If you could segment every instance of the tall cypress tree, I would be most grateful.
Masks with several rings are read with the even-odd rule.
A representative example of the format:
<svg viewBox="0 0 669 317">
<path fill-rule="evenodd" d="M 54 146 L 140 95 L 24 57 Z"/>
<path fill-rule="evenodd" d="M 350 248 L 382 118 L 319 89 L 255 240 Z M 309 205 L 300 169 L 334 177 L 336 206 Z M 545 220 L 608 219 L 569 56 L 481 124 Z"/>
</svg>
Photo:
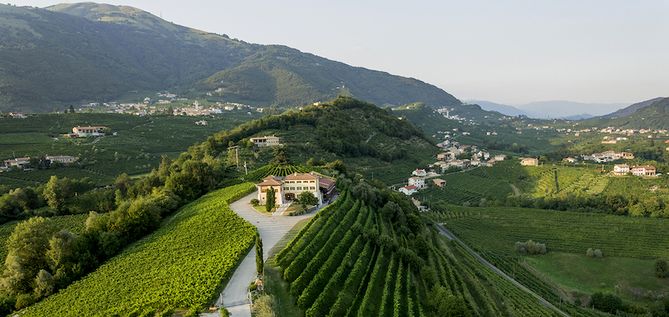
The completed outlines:
<svg viewBox="0 0 669 317">
<path fill-rule="evenodd" d="M 275 192 L 273 188 L 274 187 L 270 187 L 267 192 L 266 203 L 265 207 L 267 212 L 272 212 L 275 206 Z"/>
<path fill-rule="evenodd" d="M 259 234 L 257 232 L 255 244 L 256 258 L 256 267 L 258 275 L 262 275 L 263 273 L 264 262 L 263 253 L 263 245 L 262 240 Z"/>
</svg>

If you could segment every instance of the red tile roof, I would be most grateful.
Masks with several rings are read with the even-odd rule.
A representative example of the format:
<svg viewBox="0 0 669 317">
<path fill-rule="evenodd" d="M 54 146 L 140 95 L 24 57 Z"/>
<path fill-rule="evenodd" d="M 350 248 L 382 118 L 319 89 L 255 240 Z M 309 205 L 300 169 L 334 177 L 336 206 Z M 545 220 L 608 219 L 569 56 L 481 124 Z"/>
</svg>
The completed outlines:
<svg viewBox="0 0 669 317">
<path fill-rule="evenodd" d="M 260 184 L 259 182 L 258 186 L 281 186 L 282 184 L 282 182 L 278 179 L 272 176 L 267 176 Z"/>
</svg>

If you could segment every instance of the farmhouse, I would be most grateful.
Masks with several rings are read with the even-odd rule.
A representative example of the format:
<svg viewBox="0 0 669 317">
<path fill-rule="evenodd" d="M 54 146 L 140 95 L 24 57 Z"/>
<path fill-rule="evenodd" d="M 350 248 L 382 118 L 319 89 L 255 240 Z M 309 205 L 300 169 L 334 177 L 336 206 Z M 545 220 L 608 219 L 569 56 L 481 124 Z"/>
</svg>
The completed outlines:
<svg viewBox="0 0 669 317">
<path fill-rule="evenodd" d="M 417 187 L 415 186 L 404 186 L 399 189 L 399 193 L 400 192 L 408 196 L 413 194 L 417 192 Z"/>
<path fill-rule="evenodd" d="M 495 162 L 496 161 L 504 161 L 506 159 L 506 155 L 500 154 L 496 155 L 494 157 Z"/>
<path fill-rule="evenodd" d="M 568 163 L 569 163 L 573 164 L 577 162 L 577 160 L 575 158 L 571 157 L 567 157 L 563 159 L 563 162 Z"/>
<path fill-rule="evenodd" d="M 293 173 L 282 178 L 275 176 L 268 176 L 260 183 L 256 185 L 258 196 L 257 198 L 261 204 L 265 204 L 267 199 L 267 191 L 271 189 L 275 191 L 275 204 L 281 205 L 294 200 L 302 193 L 307 191 L 313 193 L 318 200 L 319 205 L 323 203 L 323 198 L 334 191 L 335 181 L 315 173 Z"/>
<path fill-rule="evenodd" d="M 522 158 L 520 164 L 523 166 L 538 166 L 539 164 L 539 160 L 536 158 Z"/>
<path fill-rule="evenodd" d="M 100 136 L 104 135 L 106 130 L 108 130 L 108 127 L 102 126 L 77 126 L 72 128 L 73 136 L 78 137 L 83 137 Z"/>
<path fill-rule="evenodd" d="M 280 138 L 274 135 L 270 136 L 266 136 L 251 138 L 250 141 L 254 143 L 255 146 L 259 147 L 263 147 L 276 146 L 281 145 L 280 142 Z"/>
<path fill-rule="evenodd" d="M 617 176 L 622 176 L 626 175 L 630 172 L 630 168 L 629 165 L 625 164 L 616 164 L 615 166 L 614 164 L 613 174 Z"/>
<path fill-rule="evenodd" d="M 70 164 L 75 163 L 78 159 L 78 157 L 70 156 L 48 156 L 48 155 L 44 158 L 52 164 L 54 163 L 65 164 Z"/>
<path fill-rule="evenodd" d="M 408 180 L 408 185 L 410 186 L 414 186 L 419 189 L 423 189 L 421 188 L 425 187 L 425 179 L 421 177 L 410 177 Z"/>
<path fill-rule="evenodd" d="M 636 176 L 648 176 L 652 177 L 656 176 L 656 169 L 654 166 L 646 165 L 644 166 L 635 166 L 631 168 L 631 173 Z"/>
<path fill-rule="evenodd" d="M 446 181 L 442 179 L 438 178 L 437 178 L 432 179 L 432 180 L 435 186 L 440 187 L 440 188 L 445 186 L 446 185 Z"/>
<path fill-rule="evenodd" d="M 12 159 L 6 160 L 4 160 L 4 166 L 7 168 L 12 168 L 12 167 L 16 168 L 20 168 L 22 169 L 30 165 L 30 157 L 21 157 L 19 158 Z"/>
<path fill-rule="evenodd" d="M 417 169 L 412 172 L 412 175 L 420 177 L 423 177 L 427 176 L 427 173 L 425 169 Z"/>
</svg>

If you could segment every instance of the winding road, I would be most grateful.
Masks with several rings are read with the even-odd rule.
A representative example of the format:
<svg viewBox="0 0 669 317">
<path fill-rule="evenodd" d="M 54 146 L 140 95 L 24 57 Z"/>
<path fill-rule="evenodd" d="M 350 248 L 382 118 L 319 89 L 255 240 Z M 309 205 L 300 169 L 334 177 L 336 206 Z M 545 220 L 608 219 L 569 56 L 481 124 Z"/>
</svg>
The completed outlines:
<svg viewBox="0 0 669 317">
<path fill-rule="evenodd" d="M 462 246 L 465 250 L 477 259 L 480 263 L 489 268 L 496 274 L 509 281 L 516 286 L 536 298 L 543 305 L 563 316 L 567 317 L 571 316 L 569 315 L 551 303 L 510 276 L 486 260 L 451 232 L 442 225 L 444 224 L 436 224 L 439 233 Z"/>
<path fill-rule="evenodd" d="M 296 216 L 284 216 L 264 214 L 259 212 L 251 206 L 250 201 L 258 196 L 255 192 L 237 201 L 230 204 L 232 210 L 247 221 L 257 227 L 260 235 L 263 241 L 264 258 L 267 259 L 270 251 L 297 223 L 304 219 L 311 218 L 315 212 L 306 215 Z M 250 304 L 247 294 L 247 289 L 251 282 L 255 280 L 256 276 L 255 249 L 253 247 L 237 268 L 228 282 L 225 288 L 215 303 L 216 307 L 225 307 L 233 317 L 251 317 Z M 218 312 L 201 314 L 200 316 L 212 317 L 219 316 Z"/>
</svg>

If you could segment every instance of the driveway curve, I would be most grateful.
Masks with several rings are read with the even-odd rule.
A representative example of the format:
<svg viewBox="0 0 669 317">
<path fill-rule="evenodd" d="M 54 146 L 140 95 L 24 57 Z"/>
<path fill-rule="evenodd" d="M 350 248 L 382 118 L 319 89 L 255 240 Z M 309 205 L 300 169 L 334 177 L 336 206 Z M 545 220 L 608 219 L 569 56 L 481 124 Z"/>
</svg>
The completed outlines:
<svg viewBox="0 0 669 317">
<path fill-rule="evenodd" d="M 295 216 L 282 216 L 262 213 L 253 208 L 250 201 L 258 196 L 255 192 L 230 204 L 230 208 L 236 213 L 250 223 L 257 227 L 259 233 L 263 241 L 264 258 L 267 259 L 270 251 L 296 224 L 302 220 L 310 218 L 316 213 L 314 212 L 307 215 Z M 247 289 L 249 285 L 256 277 L 255 249 L 253 247 L 237 268 L 216 302 L 216 306 L 228 309 L 232 317 L 251 317 L 250 304 L 247 295 Z M 209 316 L 209 314 L 202 314 L 202 316 Z"/>
</svg>

